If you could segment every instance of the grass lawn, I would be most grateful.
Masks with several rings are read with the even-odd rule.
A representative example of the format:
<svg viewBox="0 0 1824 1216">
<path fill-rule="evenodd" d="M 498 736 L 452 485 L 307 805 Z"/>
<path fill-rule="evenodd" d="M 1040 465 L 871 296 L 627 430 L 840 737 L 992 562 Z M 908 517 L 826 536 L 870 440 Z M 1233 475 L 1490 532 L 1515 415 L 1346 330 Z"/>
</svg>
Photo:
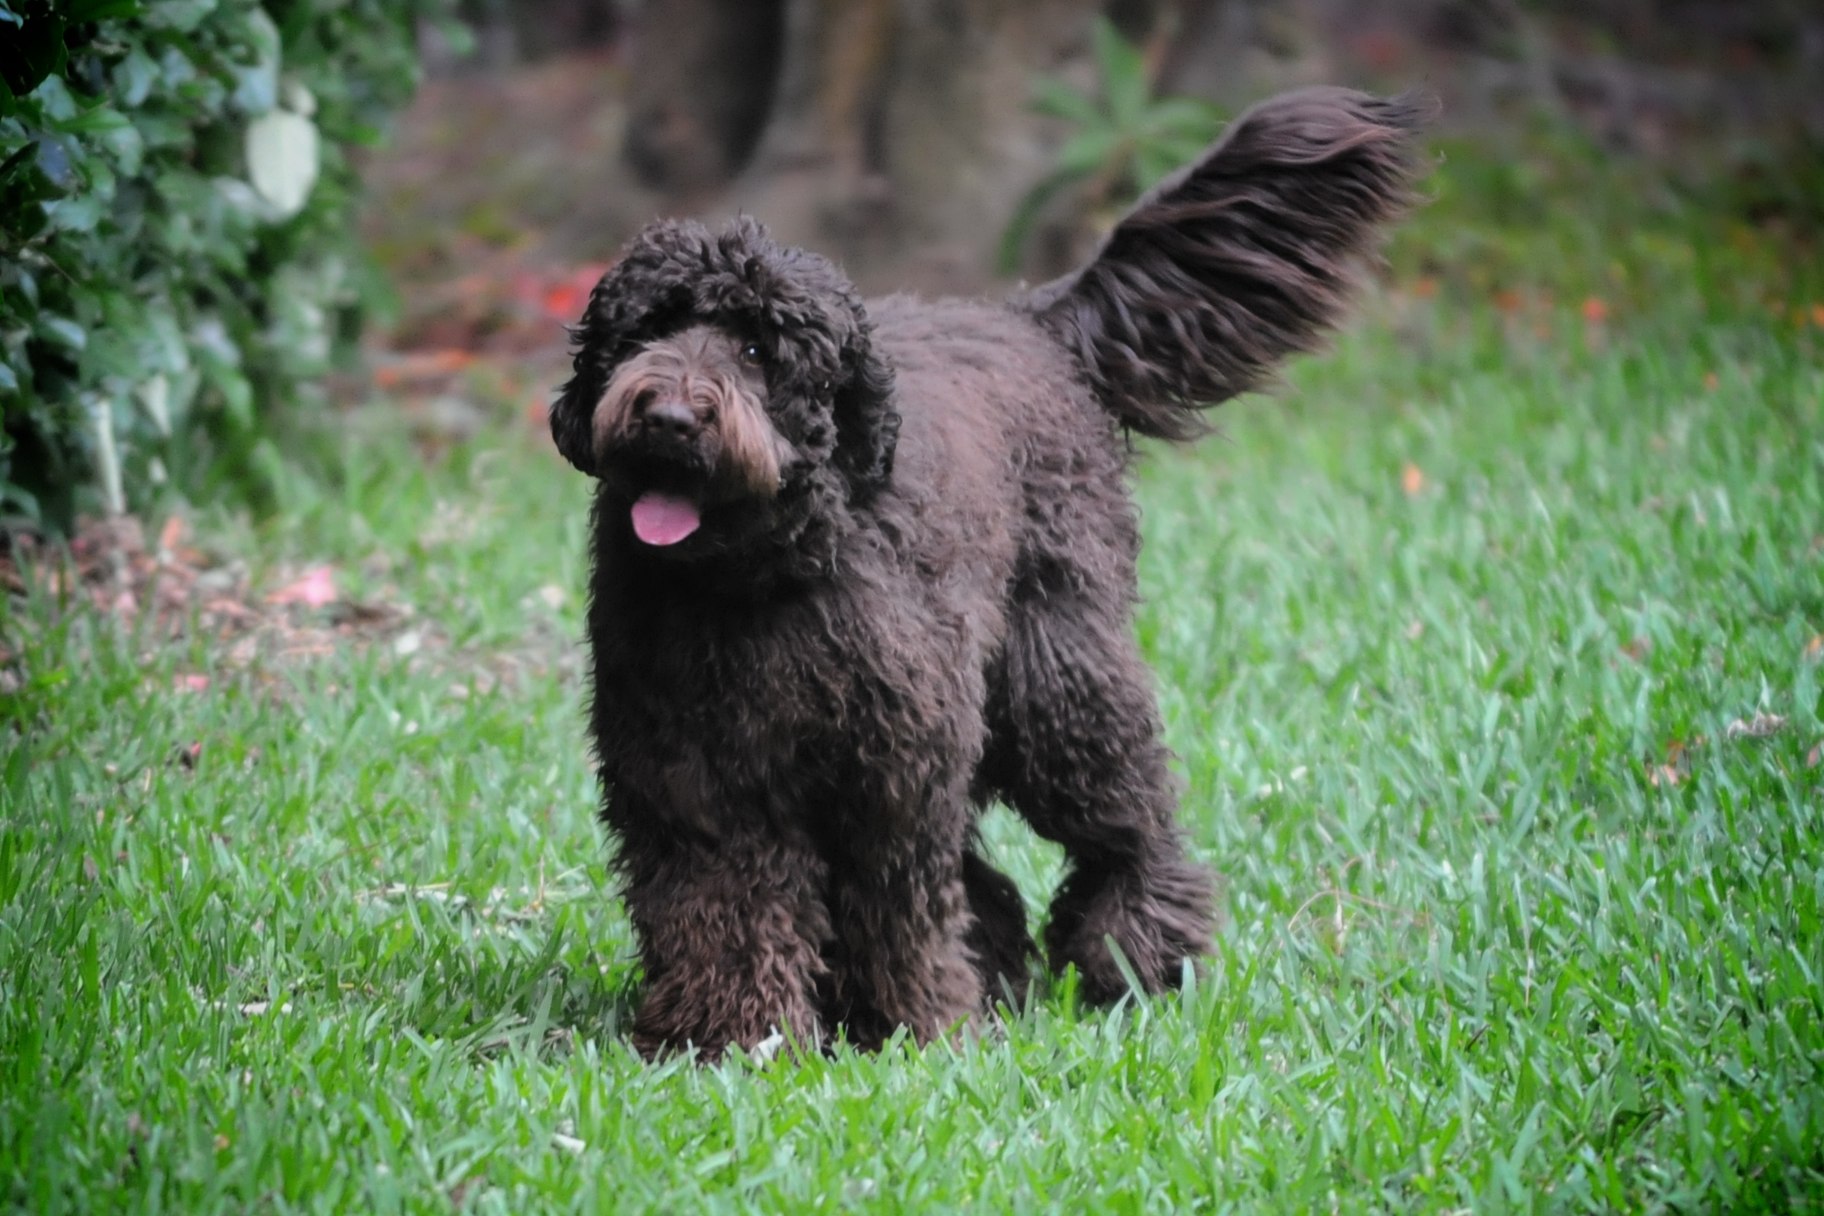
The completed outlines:
<svg viewBox="0 0 1824 1216">
<path fill-rule="evenodd" d="M 1141 627 L 1187 787 L 1183 813 L 1198 852 L 1226 874 L 1229 923 L 1213 966 L 1180 996 L 1084 1012 L 1057 986 L 982 1041 L 788 1064 L 643 1065 L 622 1041 L 635 978 L 629 928 L 609 885 L 583 728 L 579 638 L 585 486 L 513 418 L 427 462 L 384 408 L 335 418 L 265 521 L 203 511 L 181 539 L 258 605 L 317 563 L 330 567 L 336 601 L 282 609 L 284 630 L 161 629 L 102 610 L 42 565 L 0 612 L 0 1204 L 53 1211 L 1028 1210 L 1110 1211 L 1781 1210 L 1824 1207 L 1824 295 L 1804 247 L 1698 214 L 1628 202 L 1625 182 L 1486 182 L 1513 169 L 1458 157 L 1438 180 L 1439 201 L 1399 242 L 1392 284 L 1330 357 L 1298 365 L 1281 397 L 1227 406 L 1223 434 L 1189 450 L 1149 450 L 1136 477 L 1148 534 Z M 1058 859 L 997 811 L 990 842 L 1039 910 Z"/>
</svg>

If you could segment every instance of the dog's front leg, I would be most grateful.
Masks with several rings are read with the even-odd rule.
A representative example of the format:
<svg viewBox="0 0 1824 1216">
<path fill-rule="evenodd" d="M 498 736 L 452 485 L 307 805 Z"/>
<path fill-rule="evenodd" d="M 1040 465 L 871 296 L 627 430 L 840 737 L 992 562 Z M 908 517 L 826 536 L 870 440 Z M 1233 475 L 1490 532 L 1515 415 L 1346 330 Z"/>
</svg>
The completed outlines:
<svg viewBox="0 0 1824 1216">
<path fill-rule="evenodd" d="M 751 1049 L 777 1031 L 789 1031 L 801 1044 L 814 1044 L 824 1033 L 817 1011 L 817 987 L 826 969 L 819 947 L 829 936 L 829 917 L 823 901 L 825 866 L 805 841 L 733 830 L 714 837 L 679 830 L 651 816 L 615 815 L 626 901 L 638 936 L 647 985 L 632 1027 L 634 1045 L 647 1057 L 695 1046 L 704 1062 L 715 1061 L 731 1044 Z"/>
<path fill-rule="evenodd" d="M 946 779 L 928 786 L 902 806 L 868 797 L 861 802 L 871 809 L 841 833 L 840 856 L 831 868 L 831 909 L 843 954 L 834 980 L 839 1002 L 832 1016 L 842 1021 L 851 1043 L 874 1051 L 901 1025 L 921 1044 L 936 1039 L 983 1008 L 982 980 L 966 941 L 974 924 L 964 880 L 965 833 L 969 815 L 963 781 Z"/>
</svg>

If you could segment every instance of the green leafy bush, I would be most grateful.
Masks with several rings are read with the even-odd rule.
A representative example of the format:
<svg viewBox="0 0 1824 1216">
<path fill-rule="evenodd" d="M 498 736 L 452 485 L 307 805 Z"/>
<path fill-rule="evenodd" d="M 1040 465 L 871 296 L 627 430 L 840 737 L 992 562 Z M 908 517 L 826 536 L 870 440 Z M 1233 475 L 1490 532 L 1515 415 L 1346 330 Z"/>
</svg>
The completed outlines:
<svg viewBox="0 0 1824 1216">
<path fill-rule="evenodd" d="M 0 462 L 0 515 L 45 526 L 67 526 L 77 510 L 142 501 L 173 475 L 195 480 L 205 468 L 226 469 L 257 484 L 276 459 L 261 424 L 268 411 L 309 398 L 308 378 L 325 370 L 370 282 L 353 237 L 351 147 L 377 141 L 384 118 L 417 83 L 415 28 L 430 0 L 0 0 Z"/>
</svg>

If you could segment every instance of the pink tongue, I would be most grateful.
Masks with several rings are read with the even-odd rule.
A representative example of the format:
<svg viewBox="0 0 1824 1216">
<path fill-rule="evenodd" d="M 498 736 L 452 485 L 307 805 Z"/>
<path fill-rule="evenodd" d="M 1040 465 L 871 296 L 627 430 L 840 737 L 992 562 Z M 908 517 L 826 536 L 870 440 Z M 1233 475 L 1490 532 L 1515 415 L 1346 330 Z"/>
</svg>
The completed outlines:
<svg viewBox="0 0 1824 1216">
<path fill-rule="evenodd" d="M 651 490 L 643 495 L 632 505 L 631 516 L 634 530 L 638 538 L 647 545 L 662 546 L 676 544 L 691 535 L 700 525 L 699 507 L 688 499 Z"/>
</svg>

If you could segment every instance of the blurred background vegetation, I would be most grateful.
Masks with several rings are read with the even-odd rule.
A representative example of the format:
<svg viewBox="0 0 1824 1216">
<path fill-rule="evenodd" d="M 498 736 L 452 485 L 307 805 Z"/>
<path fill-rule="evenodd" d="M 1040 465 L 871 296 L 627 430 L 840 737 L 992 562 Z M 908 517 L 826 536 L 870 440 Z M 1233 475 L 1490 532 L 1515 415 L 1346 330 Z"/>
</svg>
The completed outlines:
<svg viewBox="0 0 1824 1216">
<path fill-rule="evenodd" d="M 1692 324 L 1750 307 L 1824 331 L 1819 239 L 1824 232 L 1824 10 L 1805 0 L 949 0 L 0 0 L 0 512 L 8 528 L 67 530 L 79 514 L 146 508 L 168 494 L 265 502 L 297 434 L 335 419 L 338 403 L 384 396 L 412 415 L 430 449 L 508 409 L 536 428 L 564 364 L 562 328 L 626 236 L 654 214 L 759 215 L 782 237 L 837 256 L 867 291 L 982 292 L 1067 269 L 1139 189 L 1202 146 L 1238 108 L 1275 90 L 1321 81 L 1389 91 L 1423 84 L 1445 101 L 1432 203 L 1391 250 L 1391 299 L 1460 295 L 1518 333 L 1547 333 L 1554 312 L 1617 326 L 1643 303 L 1689 298 Z"/>
</svg>

